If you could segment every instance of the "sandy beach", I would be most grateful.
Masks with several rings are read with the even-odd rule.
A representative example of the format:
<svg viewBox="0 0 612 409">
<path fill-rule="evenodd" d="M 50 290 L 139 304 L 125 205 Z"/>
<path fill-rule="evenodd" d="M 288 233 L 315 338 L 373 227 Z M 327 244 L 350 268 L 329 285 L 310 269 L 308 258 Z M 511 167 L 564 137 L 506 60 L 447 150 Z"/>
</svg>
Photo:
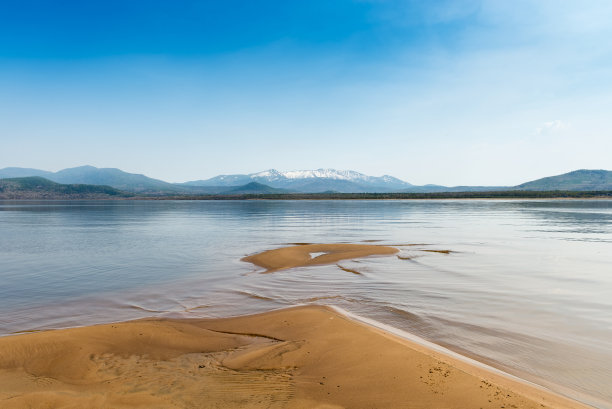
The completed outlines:
<svg viewBox="0 0 612 409">
<path fill-rule="evenodd" d="M 574 408 L 587 407 L 545 391 L 464 363 L 377 329 L 352 320 L 326 306 L 301 306 L 256 315 L 223 319 L 143 320 L 4 337 L 0 339 L 0 405 L 4 408 L 222 408 L 240 407 L 253 408 Z"/>
<path fill-rule="evenodd" d="M 541 388 L 464 361 L 356 320 L 330 307 L 309 304 L 254 315 L 219 319 L 150 319 L 67 329 L 44 331 L 0 338 L 0 407 L 5 408 L 355 408 L 549 408 L 566 409 L 587 407 Z M 270 271 L 374 255 L 389 255 L 397 252 L 396 248 L 372 245 L 327 244 L 293 246 L 264 252 L 244 259 Z"/>
</svg>

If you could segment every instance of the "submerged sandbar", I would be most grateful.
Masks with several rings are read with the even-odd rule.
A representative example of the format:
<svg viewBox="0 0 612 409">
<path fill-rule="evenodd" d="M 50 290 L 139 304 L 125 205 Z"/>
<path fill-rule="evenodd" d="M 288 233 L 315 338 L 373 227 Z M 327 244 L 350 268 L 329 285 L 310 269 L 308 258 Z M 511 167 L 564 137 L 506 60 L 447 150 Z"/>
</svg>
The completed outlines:
<svg viewBox="0 0 612 409">
<path fill-rule="evenodd" d="M 400 251 L 396 248 L 382 245 L 360 244 L 306 244 L 280 248 L 266 251 L 242 258 L 242 261 L 249 262 L 266 269 L 266 273 L 290 268 L 307 266 L 311 265 L 332 264 L 342 260 L 379 255 L 391 255 Z"/>
</svg>

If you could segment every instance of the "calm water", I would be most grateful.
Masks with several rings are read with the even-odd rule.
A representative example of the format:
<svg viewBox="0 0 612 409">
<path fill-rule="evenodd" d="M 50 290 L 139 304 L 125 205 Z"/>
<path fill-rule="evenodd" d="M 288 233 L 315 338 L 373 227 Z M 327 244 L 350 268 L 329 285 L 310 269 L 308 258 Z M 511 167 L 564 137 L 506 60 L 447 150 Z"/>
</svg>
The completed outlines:
<svg viewBox="0 0 612 409">
<path fill-rule="evenodd" d="M 157 202 L 0 202 L 0 334 L 154 316 L 228 316 L 311 302 L 331 304 L 386 323 L 600 407 L 612 408 L 612 201 L 341 201 Z M 353 274 L 333 265 L 297 269 L 262 275 L 252 265 L 239 261 L 244 255 L 297 242 L 373 242 L 400 246 L 402 260 L 396 256 L 343 261 L 339 265 L 362 273 Z M 449 255 L 423 250 L 453 250 Z"/>
</svg>

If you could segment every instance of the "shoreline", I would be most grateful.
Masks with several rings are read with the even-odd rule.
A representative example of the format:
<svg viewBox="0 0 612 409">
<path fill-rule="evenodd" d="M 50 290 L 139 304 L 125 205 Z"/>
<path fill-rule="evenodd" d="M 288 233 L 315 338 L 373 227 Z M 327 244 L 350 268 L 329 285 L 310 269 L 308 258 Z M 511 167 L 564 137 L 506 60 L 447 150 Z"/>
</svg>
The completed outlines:
<svg viewBox="0 0 612 409">
<path fill-rule="evenodd" d="M 158 402 L 160 391 L 181 400 L 163 386 L 170 383 L 183 393 L 214 384 L 213 390 L 205 391 L 219 404 L 244 407 L 318 407 L 322 408 L 357 407 L 401 407 L 410 401 L 410 407 L 487 408 L 511 407 L 528 408 L 587 408 L 591 407 L 504 372 L 455 353 L 449 355 L 444 347 L 432 348 L 401 336 L 407 333 L 331 306 L 310 305 L 290 307 L 246 316 L 209 319 L 192 318 L 174 319 L 149 319 L 0 337 L 0 386 L 0 402 L 7 407 L 20 408 L 38 402 L 57 402 L 57 406 L 72 403 L 95 407 L 102 393 L 120 407 L 133 407 L 143 403 L 156 407 L 183 407 L 175 402 L 167 406 L 165 398 Z M 244 394 L 240 403 L 224 401 L 233 397 L 219 392 L 230 386 L 235 389 L 237 383 Z M 198 377 L 196 369 L 212 368 L 202 377 Z M 147 378 L 146 385 L 138 384 L 138 375 Z M 105 370 L 110 367 L 115 371 L 110 378 Z M 113 377 L 124 379 L 118 385 L 113 382 Z M 57 368 L 57 361 L 69 369 Z M 149 337 L 144 344 L 138 338 Z M 254 393 L 258 398 L 248 398 Z"/>
<path fill-rule="evenodd" d="M 215 195 L 151 196 L 105 197 L 46 196 L 37 198 L 13 197 L 0 197 L 0 202 L 51 202 L 72 201 L 76 202 L 93 201 L 98 202 L 153 201 L 403 201 L 478 201 L 482 200 L 503 201 L 545 201 L 549 200 L 570 201 L 612 201 L 612 191 L 591 192 L 577 191 L 569 191 L 571 194 L 553 194 L 548 191 L 529 191 L 537 194 L 513 195 L 464 195 L 471 192 L 459 192 L 446 195 L 412 194 L 376 193 L 357 194 L 345 193 L 337 195 L 325 194 L 302 194 L 298 195 L 286 194 L 275 195 L 265 194 L 226 195 Z"/>
<path fill-rule="evenodd" d="M 491 376 L 525 385 L 532 388 L 584 405 L 589 408 L 610 407 L 608 403 L 545 379 L 525 372 L 520 375 L 516 375 L 504 369 L 497 367 L 495 361 L 487 360 L 481 357 L 471 356 L 467 353 L 461 353 L 435 343 L 410 332 L 376 320 L 356 314 L 337 306 L 327 305 L 332 309 L 366 326 L 388 333 L 409 343 L 416 349 L 422 348 L 425 353 L 433 355 L 439 355 L 451 360 L 460 366 L 477 371 L 483 371 Z"/>
</svg>

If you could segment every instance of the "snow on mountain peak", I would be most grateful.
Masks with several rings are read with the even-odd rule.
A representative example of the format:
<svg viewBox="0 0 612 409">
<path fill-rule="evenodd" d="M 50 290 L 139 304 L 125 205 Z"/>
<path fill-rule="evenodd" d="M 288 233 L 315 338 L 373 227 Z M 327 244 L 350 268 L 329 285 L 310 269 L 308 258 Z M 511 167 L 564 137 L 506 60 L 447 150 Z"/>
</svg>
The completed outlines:
<svg viewBox="0 0 612 409">
<path fill-rule="evenodd" d="M 286 179 L 297 179 L 320 178 L 343 180 L 362 180 L 368 177 L 358 172 L 347 170 L 343 170 L 339 171 L 334 169 L 322 169 L 310 170 L 300 170 L 280 172 Z"/>
<path fill-rule="evenodd" d="M 271 180 L 276 180 L 280 179 L 284 177 L 283 173 L 278 171 L 274 169 L 269 169 L 267 170 L 256 173 L 255 173 L 248 175 L 252 178 L 265 178 Z"/>
<path fill-rule="evenodd" d="M 409 184 L 391 176 L 387 175 L 379 177 L 374 177 L 350 170 L 339 170 L 328 168 L 321 168 L 314 170 L 296 170 L 280 172 L 274 169 L 271 169 L 246 175 L 249 179 L 258 181 L 262 183 L 271 182 L 280 182 L 284 181 L 288 183 L 294 181 L 305 179 L 323 179 L 340 180 L 361 183 L 381 183 L 398 185 L 405 185 L 409 186 Z"/>
</svg>

